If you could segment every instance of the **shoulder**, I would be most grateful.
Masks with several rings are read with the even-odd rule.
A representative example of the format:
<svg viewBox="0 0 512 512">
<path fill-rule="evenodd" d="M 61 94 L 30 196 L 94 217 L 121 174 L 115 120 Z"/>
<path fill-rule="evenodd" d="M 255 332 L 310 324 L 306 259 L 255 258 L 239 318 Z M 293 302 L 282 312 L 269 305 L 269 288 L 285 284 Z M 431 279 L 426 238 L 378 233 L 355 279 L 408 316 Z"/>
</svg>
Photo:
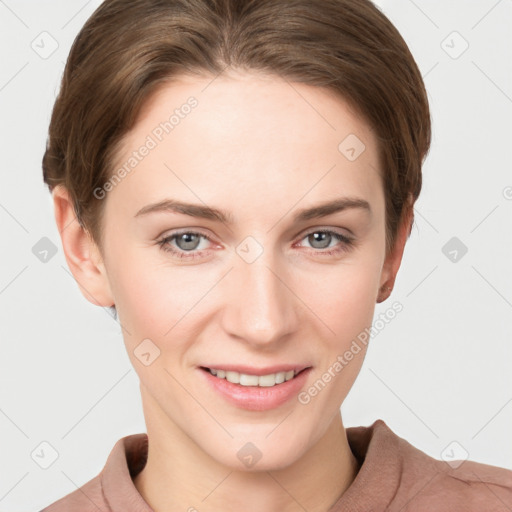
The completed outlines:
<svg viewBox="0 0 512 512">
<path fill-rule="evenodd" d="M 430 510 L 434 499 L 447 510 L 453 510 L 497 512 L 510 512 L 512 508 L 512 471 L 507 469 L 467 460 L 456 462 L 461 464 L 455 468 L 456 464 L 434 459 L 422 452 L 424 461 L 429 461 L 428 472 L 423 479 L 423 488 L 418 489 L 418 493 L 411 510 Z M 420 470 L 418 457 L 415 462 L 409 466 L 417 471 Z"/>
<path fill-rule="evenodd" d="M 45 508 L 39 512 L 91 512 L 136 509 L 142 512 L 149 510 L 133 483 L 132 476 L 138 473 L 145 464 L 147 456 L 147 434 L 133 434 L 119 439 L 115 444 L 108 457 L 105 465 L 99 474 L 80 487 Z"/>
<path fill-rule="evenodd" d="M 391 430 L 383 420 L 376 420 L 370 427 L 351 427 L 346 430 L 350 448 L 361 464 L 359 471 L 352 485 L 346 492 L 345 498 L 340 503 L 340 510 L 352 509 L 385 510 L 389 512 L 429 512 L 433 511 L 454 512 L 512 512 L 512 471 L 507 469 L 466 460 L 451 460 L 447 462 L 433 458 L 414 446 Z"/>
<path fill-rule="evenodd" d="M 95 512 L 109 510 L 105 506 L 105 502 L 102 490 L 101 479 L 101 473 L 79 488 L 44 508 L 39 512 L 67 512 L 71 511 L 78 512 Z"/>
<path fill-rule="evenodd" d="M 407 503 L 401 512 L 416 512 L 436 510 L 475 512 L 510 512 L 512 508 L 512 470 L 468 460 L 455 460 L 447 461 L 435 459 L 417 448 L 390 430 L 381 419 L 377 428 L 387 430 L 386 435 L 394 438 L 398 452 L 401 468 L 401 479 L 399 488 L 407 490 Z"/>
</svg>

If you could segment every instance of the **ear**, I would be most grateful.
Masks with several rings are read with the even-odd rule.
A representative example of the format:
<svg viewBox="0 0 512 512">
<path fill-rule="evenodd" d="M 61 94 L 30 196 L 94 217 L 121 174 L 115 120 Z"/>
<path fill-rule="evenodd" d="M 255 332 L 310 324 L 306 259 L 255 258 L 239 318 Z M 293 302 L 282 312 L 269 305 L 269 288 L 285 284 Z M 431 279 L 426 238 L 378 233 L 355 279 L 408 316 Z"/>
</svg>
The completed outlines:
<svg viewBox="0 0 512 512">
<path fill-rule="evenodd" d="M 381 279 L 377 301 L 378 303 L 382 302 L 388 298 L 394 286 L 397 273 L 401 263 L 406 241 L 412 230 L 412 223 L 414 218 L 413 209 L 413 203 L 411 202 L 406 206 L 397 234 L 394 246 L 386 256 L 381 275 Z"/>
<path fill-rule="evenodd" d="M 114 305 L 113 297 L 102 257 L 98 247 L 87 230 L 82 227 L 76 217 L 72 201 L 66 188 L 58 184 L 52 191 L 55 218 L 60 235 L 65 256 L 68 265 L 84 297 L 95 305 L 106 307 Z"/>
</svg>

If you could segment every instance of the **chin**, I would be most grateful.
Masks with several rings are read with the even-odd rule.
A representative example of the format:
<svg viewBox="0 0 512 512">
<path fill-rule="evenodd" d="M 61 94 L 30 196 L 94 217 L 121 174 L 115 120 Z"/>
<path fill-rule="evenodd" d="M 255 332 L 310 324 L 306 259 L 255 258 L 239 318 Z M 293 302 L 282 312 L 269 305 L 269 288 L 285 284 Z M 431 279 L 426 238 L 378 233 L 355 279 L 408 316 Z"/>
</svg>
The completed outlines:
<svg viewBox="0 0 512 512">
<path fill-rule="evenodd" d="M 237 435 L 228 443 L 223 443 L 218 451 L 218 446 L 212 447 L 203 447 L 203 450 L 207 451 L 214 460 L 221 464 L 230 468 L 235 471 L 249 472 L 270 471 L 277 471 L 287 468 L 301 458 L 308 447 L 298 438 L 296 429 L 283 437 L 283 432 L 274 439 L 264 439 L 272 429 L 265 428 L 260 435 Z"/>
</svg>

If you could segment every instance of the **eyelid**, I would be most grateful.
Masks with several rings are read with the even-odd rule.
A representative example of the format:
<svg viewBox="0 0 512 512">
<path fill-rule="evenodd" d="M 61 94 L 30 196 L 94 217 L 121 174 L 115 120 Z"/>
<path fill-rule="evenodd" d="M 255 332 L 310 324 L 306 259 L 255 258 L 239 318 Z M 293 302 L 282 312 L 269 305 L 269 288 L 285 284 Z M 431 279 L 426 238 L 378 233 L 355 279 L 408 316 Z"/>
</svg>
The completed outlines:
<svg viewBox="0 0 512 512">
<path fill-rule="evenodd" d="M 303 237 L 313 233 L 320 232 L 330 232 L 338 234 L 343 236 L 347 238 L 351 238 L 354 236 L 347 234 L 346 234 L 339 229 L 341 228 L 327 227 L 319 227 L 317 226 L 306 230 L 304 235 L 302 235 Z"/>
<path fill-rule="evenodd" d="M 209 241 L 210 243 L 215 244 L 213 237 L 204 233 L 201 229 L 189 228 L 182 228 L 167 234 L 160 236 L 157 242 L 161 249 L 176 256 L 181 259 L 191 259 L 204 256 L 205 252 L 207 255 L 211 249 L 205 249 L 189 251 L 184 251 L 169 244 L 174 240 L 182 234 L 190 234 L 197 235 Z M 337 239 L 339 243 L 332 248 L 325 248 L 321 250 L 313 248 L 309 248 L 312 253 L 326 256 L 345 252 L 352 248 L 355 244 L 356 237 L 350 235 L 346 235 L 337 228 L 325 227 L 313 227 L 300 235 L 294 246 L 301 243 L 305 238 L 314 233 L 327 233 Z"/>
<path fill-rule="evenodd" d="M 211 235 L 205 233 L 199 229 L 190 228 L 188 229 L 184 229 L 170 232 L 169 234 L 164 234 L 157 238 L 157 242 L 161 242 L 167 240 L 173 240 L 183 234 L 190 234 L 197 235 L 207 240 L 212 243 L 216 243 Z"/>
<path fill-rule="evenodd" d="M 157 237 L 157 240 L 160 241 L 164 239 L 171 239 L 185 233 L 190 234 L 194 234 L 199 235 L 205 238 L 211 242 L 214 241 L 212 236 L 202 231 L 201 228 L 192 228 L 184 228 L 173 231 L 171 231 L 168 235 L 166 230 L 162 235 Z M 314 227 L 307 230 L 302 234 L 297 236 L 297 240 L 300 241 L 307 236 L 313 233 L 322 232 L 326 232 L 335 233 L 343 237 L 348 240 L 351 240 L 355 238 L 352 234 L 346 234 L 336 228 L 328 227 Z"/>
<path fill-rule="evenodd" d="M 186 233 L 192 233 L 211 238 L 211 235 L 207 234 L 207 233 L 203 228 L 190 226 L 192 227 L 183 228 L 169 229 L 162 232 L 162 234 L 157 237 L 158 239 L 167 238 L 173 236 L 175 236 Z"/>
</svg>

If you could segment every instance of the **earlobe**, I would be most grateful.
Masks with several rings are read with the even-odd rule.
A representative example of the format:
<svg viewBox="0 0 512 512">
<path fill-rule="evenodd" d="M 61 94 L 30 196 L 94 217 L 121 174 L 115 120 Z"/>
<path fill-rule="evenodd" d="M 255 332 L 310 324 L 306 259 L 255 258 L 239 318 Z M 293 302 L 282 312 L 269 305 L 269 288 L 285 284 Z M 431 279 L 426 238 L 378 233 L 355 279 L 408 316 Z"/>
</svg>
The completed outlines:
<svg viewBox="0 0 512 512">
<path fill-rule="evenodd" d="M 394 246 L 386 257 L 381 274 L 381 281 L 376 302 L 380 303 L 388 298 L 393 288 L 395 281 L 402 259 L 406 241 L 412 230 L 413 214 L 413 206 L 411 205 L 406 211 L 397 233 Z"/>
<path fill-rule="evenodd" d="M 55 219 L 61 239 L 63 250 L 68 266 L 85 298 L 93 304 L 105 307 L 112 306 L 114 302 L 104 263 L 99 249 L 89 233 L 77 220 L 70 195 L 65 187 L 58 185 L 52 191 Z"/>
</svg>

